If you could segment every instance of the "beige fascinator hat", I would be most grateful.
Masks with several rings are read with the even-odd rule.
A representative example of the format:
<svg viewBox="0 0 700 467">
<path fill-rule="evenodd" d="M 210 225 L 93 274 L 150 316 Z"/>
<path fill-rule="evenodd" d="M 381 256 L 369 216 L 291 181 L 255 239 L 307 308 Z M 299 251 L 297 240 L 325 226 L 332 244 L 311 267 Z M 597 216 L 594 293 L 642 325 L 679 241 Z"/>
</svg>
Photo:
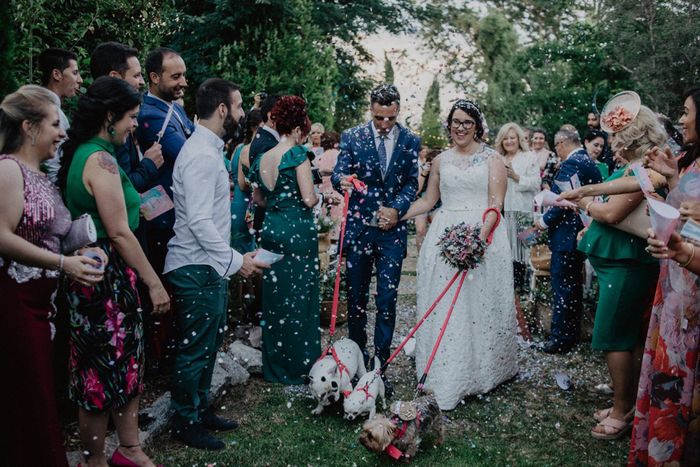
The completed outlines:
<svg viewBox="0 0 700 467">
<path fill-rule="evenodd" d="M 615 133 L 619 132 L 631 124 L 639 113 L 641 105 L 641 100 L 638 94 L 632 91 L 623 91 L 612 97 L 605 105 L 601 114 L 600 124 L 602 129 L 609 133 Z"/>
</svg>

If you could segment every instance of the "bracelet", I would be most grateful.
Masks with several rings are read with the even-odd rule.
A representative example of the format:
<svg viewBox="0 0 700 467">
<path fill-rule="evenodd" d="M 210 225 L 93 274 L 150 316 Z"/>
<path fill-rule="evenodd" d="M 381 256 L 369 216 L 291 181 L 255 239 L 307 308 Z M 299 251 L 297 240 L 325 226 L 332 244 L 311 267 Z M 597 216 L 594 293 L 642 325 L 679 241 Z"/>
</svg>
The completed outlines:
<svg viewBox="0 0 700 467">
<path fill-rule="evenodd" d="M 691 248 L 691 252 L 688 259 L 685 263 L 679 265 L 683 268 L 685 268 L 693 261 L 695 253 L 695 247 L 693 243 L 687 243 L 689 244 Z"/>
<path fill-rule="evenodd" d="M 63 271 L 64 261 L 65 258 L 63 254 L 60 254 L 59 257 L 59 262 L 58 269 L 59 271 Z"/>
<path fill-rule="evenodd" d="M 589 209 L 592 204 L 595 203 L 595 200 L 592 200 L 587 203 L 584 209 L 584 211 L 589 217 L 590 215 Z"/>
</svg>

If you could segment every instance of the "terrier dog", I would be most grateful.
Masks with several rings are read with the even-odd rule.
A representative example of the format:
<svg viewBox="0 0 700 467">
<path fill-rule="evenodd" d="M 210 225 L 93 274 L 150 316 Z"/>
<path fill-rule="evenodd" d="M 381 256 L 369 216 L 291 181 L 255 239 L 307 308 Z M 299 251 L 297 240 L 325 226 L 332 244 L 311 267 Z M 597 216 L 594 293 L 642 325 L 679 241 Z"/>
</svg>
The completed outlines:
<svg viewBox="0 0 700 467">
<path fill-rule="evenodd" d="M 317 415 L 321 413 L 324 407 L 340 400 L 341 395 L 345 393 L 349 394 L 352 390 L 351 380 L 357 375 L 361 377 L 366 374 L 363 355 L 358 345 L 350 339 L 342 338 L 332 346 L 340 362 L 340 366 L 330 352 L 323 358 L 318 360 L 311 368 L 309 376 L 309 386 L 318 403 L 317 407 L 312 410 L 312 414 Z"/>
<path fill-rule="evenodd" d="M 343 404 L 345 413 L 344 418 L 351 421 L 360 415 L 365 413 L 369 414 L 369 419 L 375 418 L 376 412 L 376 401 L 381 398 L 383 409 L 386 409 L 385 394 L 385 387 L 383 381 L 378 371 L 368 372 L 360 378 L 354 390 L 350 393 L 344 396 Z M 375 356 L 375 368 L 379 369 L 381 366 L 379 359 Z"/>
<path fill-rule="evenodd" d="M 368 450 L 378 453 L 386 452 L 389 456 L 397 460 L 410 461 L 415 457 L 423 437 L 432 437 L 436 445 L 443 444 L 443 426 L 442 415 L 434 395 L 430 393 L 420 397 L 412 402 L 398 401 L 392 405 L 392 415 L 390 419 L 382 414 L 366 421 L 360 434 L 360 441 Z"/>
</svg>

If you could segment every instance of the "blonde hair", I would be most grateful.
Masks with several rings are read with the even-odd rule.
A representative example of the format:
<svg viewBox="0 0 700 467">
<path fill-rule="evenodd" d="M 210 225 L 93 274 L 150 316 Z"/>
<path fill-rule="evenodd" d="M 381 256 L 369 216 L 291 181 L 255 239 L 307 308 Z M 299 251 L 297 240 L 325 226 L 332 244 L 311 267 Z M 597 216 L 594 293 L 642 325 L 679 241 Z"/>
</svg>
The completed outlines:
<svg viewBox="0 0 700 467">
<path fill-rule="evenodd" d="M 14 92 L 6 96 L 0 104 L 0 154 L 11 154 L 18 150 L 24 142 L 25 135 L 22 129 L 22 123 L 27 120 L 32 125 L 38 125 L 48 114 L 48 105 L 55 105 L 53 94 L 45 88 L 35 85 L 24 85 Z"/>
<path fill-rule="evenodd" d="M 505 155 L 506 152 L 502 144 L 508 132 L 511 130 L 515 131 L 516 135 L 518 139 L 520 151 L 529 151 L 529 145 L 526 138 L 523 130 L 518 124 L 513 122 L 510 122 L 503 125 L 500 129 L 496 137 L 495 144 L 495 148 L 501 155 Z"/>
<path fill-rule="evenodd" d="M 322 135 L 325 131 L 323 124 L 316 122 L 311 125 L 310 132 L 312 132 L 315 130 L 319 130 Z"/>
<path fill-rule="evenodd" d="M 613 134 L 611 140 L 611 147 L 613 151 L 625 150 L 626 149 L 634 151 L 634 155 L 633 160 L 641 158 L 647 151 L 655 146 L 663 147 L 668 138 L 666 133 L 653 111 L 646 106 L 642 105 L 638 114 L 630 125 L 618 132 Z"/>
</svg>

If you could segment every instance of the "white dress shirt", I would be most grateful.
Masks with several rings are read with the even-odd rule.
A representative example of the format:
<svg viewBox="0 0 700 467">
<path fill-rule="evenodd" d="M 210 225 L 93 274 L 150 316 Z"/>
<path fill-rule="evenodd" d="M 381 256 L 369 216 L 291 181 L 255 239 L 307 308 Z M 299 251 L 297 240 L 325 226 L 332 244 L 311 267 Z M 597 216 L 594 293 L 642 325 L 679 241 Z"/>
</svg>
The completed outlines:
<svg viewBox="0 0 700 467">
<path fill-rule="evenodd" d="M 173 190 L 175 209 L 174 237 L 169 242 L 164 271 L 166 273 L 187 265 L 208 265 L 215 269 L 220 276 L 227 277 L 236 273 L 244 263 L 242 255 L 230 247 L 230 233 L 231 229 L 229 176 L 224 163 L 223 154 L 224 141 L 205 126 L 197 125 L 194 132 L 181 148 L 173 169 Z"/>
<path fill-rule="evenodd" d="M 384 141 L 386 152 L 386 165 L 384 168 L 384 173 L 387 173 L 393 153 L 397 131 L 398 130 L 395 125 L 388 134 L 384 136 Z M 379 133 L 373 121 L 372 123 L 372 127 L 376 148 L 378 152 L 382 136 Z"/>
</svg>

